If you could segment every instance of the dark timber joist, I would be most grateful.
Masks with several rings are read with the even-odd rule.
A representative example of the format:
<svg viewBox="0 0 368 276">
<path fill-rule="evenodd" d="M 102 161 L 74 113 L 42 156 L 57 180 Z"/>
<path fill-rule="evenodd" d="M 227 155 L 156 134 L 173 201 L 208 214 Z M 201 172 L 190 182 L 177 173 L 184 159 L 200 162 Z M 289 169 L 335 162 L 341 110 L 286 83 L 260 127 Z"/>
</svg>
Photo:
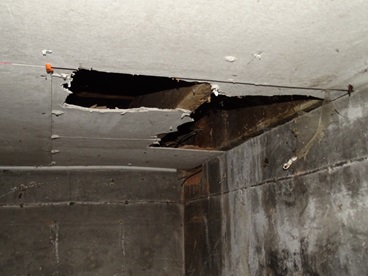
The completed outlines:
<svg viewBox="0 0 368 276">
<path fill-rule="evenodd" d="M 181 87 L 172 89 L 139 96 L 134 98 L 130 105 L 130 108 L 141 107 L 141 106 L 148 107 L 152 107 L 164 109 L 172 109 L 179 108 L 188 110 L 192 112 L 199 108 L 203 104 L 210 100 L 211 94 L 211 85 L 207 84 L 196 84 L 191 86 L 185 87 Z"/>
<path fill-rule="evenodd" d="M 210 101 L 204 104 L 193 112 L 194 123 L 180 126 L 178 132 L 162 136 L 161 146 L 174 147 L 225 150 L 229 149 L 238 145 L 250 138 L 258 135 L 268 130 L 273 127 L 280 125 L 305 112 L 307 112 L 321 105 L 322 101 L 317 99 L 300 96 L 251 97 L 239 97 L 212 96 Z"/>
<path fill-rule="evenodd" d="M 292 101 L 240 108 L 230 110 L 218 109 L 211 110 L 207 116 L 205 116 L 196 122 L 195 128 L 200 129 L 195 138 L 195 144 L 199 147 L 227 150 L 236 146 L 248 139 L 264 132 L 275 126 L 280 125 L 305 112 L 312 110 L 321 104 L 321 100 L 297 100 Z"/>
</svg>

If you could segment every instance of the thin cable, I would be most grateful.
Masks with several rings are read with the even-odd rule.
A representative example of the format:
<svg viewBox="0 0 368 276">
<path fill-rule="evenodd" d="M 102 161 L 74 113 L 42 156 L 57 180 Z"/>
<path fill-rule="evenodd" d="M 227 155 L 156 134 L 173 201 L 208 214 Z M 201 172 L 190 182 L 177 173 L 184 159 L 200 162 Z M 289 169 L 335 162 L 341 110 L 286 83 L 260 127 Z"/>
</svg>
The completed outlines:
<svg viewBox="0 0 368 276">
<path fill-rule="evenodd" d="M 350 90 L 348 89 L 328 89 L 316 87 L 308 87 L 290 86 L 280 85 L 266 84 L 252 83 L 250 82 L 232 81 L 216 80 L 212 79 L 190 78 L 178 78 L 176 79 L 187 81 L 211 82 L 213 82 L 231 84 L 237 84 L 249 86 L 255 86 L 272 88 L 293 89 L 306 90 L 327 91 L 334 91 L 347 92 Z M 0 64 L 6 64 L 18 66 L 32 67 L 39 68 L 44 68 L 44 66 L 34 65 L 23 64 L 7 62 L 0 62 Z M 55 69 L 72 70 L 76 70 L 78 69 L 72 68 L 68 68 L 51 66 Z"/>
<path fill-rule="evenodd" d="M 347 89 L 328 89 L 316 87 L 308 87 L 288 86 L 280 85 L 266 84 L 262 84 L 246 82 L 226 81 L 209 79 L 189 78 L 178 78 L 176 79 L 187 81 L 191 81 L 210 82 L 214 82 L 230 84 L 238 84 L 251 86 L 268 87 L 276 88 L 291 89 L 310 90 L 329 91 L 335 91 L 346 92 L 349 90 Z"/>
</svg>

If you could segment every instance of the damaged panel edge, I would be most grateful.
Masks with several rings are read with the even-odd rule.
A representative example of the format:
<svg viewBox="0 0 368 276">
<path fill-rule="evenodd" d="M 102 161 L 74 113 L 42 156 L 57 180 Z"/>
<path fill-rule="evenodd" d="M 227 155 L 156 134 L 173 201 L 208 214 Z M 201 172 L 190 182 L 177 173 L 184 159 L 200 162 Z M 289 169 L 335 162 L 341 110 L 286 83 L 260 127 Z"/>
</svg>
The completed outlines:
<svg viewBox="0 0 368 276">
<path fill-rule="evenodd" d="M 211 93 L 210 85 L 202 84 L 198 84 L 195 82 L 189 82 L 167 77 L 143 76 L 127 74 L 101 72 L 93 70 L 87 70 L 81 69 L 74 72 L 70 83 L 63 86 L 73 93 L 66 98 L 65 103 L 83 107 L 99 108 L 103 107 L 106 109 L 128 109 L 140 107 L 153 107 L 163 109 L 174 109 L 178 108 L 187 109 L 192 111 L 205 101 Z"/>
<path fill-rule="evenodd" d="M 302 96 L 275 96 L 271 97 L 259 96 L 233 97 L 228 97 L 221 95 L 216 96 L 212 95 L 211 101 L 203 105 L 192 113 L 192 117 L 195 122 L 184 124 L 178 127 L 178 131 L 164 135 L 158 135 L 161 138 L 160 145 L 162 147 L 187 148 L 188 149 L 227 150 L 240 144 L 248 139 L 258 135 L 293 118 L 311 110 L 321 105 L 321 100 L 315 98 Z"/>
<path fill-rule="evenodd" d="M 103 108 L 97 108 L 83 107 L 76 105 L 64 103 L 60 106 L 65 109 L 69 109 L 92 112 L 97 113 L 120 113 L 120 115 L 124 115 L 128 113 L 146 112 L 155 111 L 173 112 L 178 111 L 184 113 L 182 114 L 186 114 L 190 112 L 190 110 L 183 109 L 179 108 L 171 109 L 163 109 L 152 107 L 142 107 L 127 109 L 121 109 L 117 108 L 113 109 Z"/>
<path fill-rule="evenodd" d="M 162 141 L 151 144 L 152 148 L 162 147 L 201 150 L 226 150 L 289 120 L 320 105 L 320 99 L 325 94 L 315 88 L 282 87 L 241 83 L 232 83 L 222 82 L 206 83 L 199 80 L 193 81 L 161 77 L 147 76 L 138 76 L 126 74 L 101 72 L 92 70 L 80 69 L 73 73 L 73 80 L 63 87 L 72 91 L 61 108 L 85 111 L 93 113 L 117 113 L 121 115 L 153 111 L 181 112 L 179 125 L 174 124 L 178 131 L 173 131 L 173 126 L 168 124 L 163 133 L 155 133 Z M 233 96 L 234 92 L 247 94 L 257 94 L 257 96 Z M 346 90 L 336 90 L 333 95 L 346 93 Z M 304 96 L 310 94 L 318 94 L 318 97 Z M 155 125 L 162 125 L 162 121 L 155 121 Z M 289 95 L 296 92 L 300 95 Z M 278 96 L 262 96 L 261 95 L 275 95 Z M 171 121 L 165 121 L 171 125 Z"/>
<path fill-rule="evenodd" d="M 337 98 L 349 93 L 350 87 L 352 85 L 347 85 L 346 88 L 316 87 L 298 87 L 283 85 L 276 85 L 261 83 L 243 82 L 237 81 L 234 79 L 230 79 L 226 81 L 212 80 L 209 79 L 207 80 L 188 78 L 182 78 L 180 79 L 191 82 L 204 83 L 208 83 L 212 86 L 214 94 L 217 94 L 231 97 L 256 96 L 265 96 L 269 97 L 274 96 L 307 96 L 316 98 L 320 99 L 324 99 L 325 91 L 331 91 L 331 99 L 334 100 Z"/>
</svg>

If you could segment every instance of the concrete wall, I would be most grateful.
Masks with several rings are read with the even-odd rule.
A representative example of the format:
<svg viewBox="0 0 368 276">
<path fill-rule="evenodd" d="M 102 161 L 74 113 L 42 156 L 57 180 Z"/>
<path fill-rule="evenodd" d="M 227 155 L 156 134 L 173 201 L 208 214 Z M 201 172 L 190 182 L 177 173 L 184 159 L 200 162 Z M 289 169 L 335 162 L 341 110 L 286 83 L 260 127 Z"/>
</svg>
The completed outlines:
<svg viewBox="0 0 368 276">
<path fill-rule="evenodd" d="M 183 215 L 180 186 L 175 172 L 132 170 L 74 170 L 34 169 L 32 170 L 4 170 L 0 172 L 0 275 L 179 275 L 183 275 Z"/>
<path fill-rule="evenodd" d="M 185 217 L 188 222 L 186 229 L 186 256 L 192 256 L 186 259 L 187 275 L 368 275 L 368 139 L 367 117 L 368 110 L 365 106 L 368 99 L 367 92 L 356 93 L 333 102 L 331 109 L 325 106 L 248 141 L 224 155 L 209 162 L 204 166 L 203 177 L 197 184 L 186 186 L 186 198 Z M 328 123 L 324 126 L 321 139 L 316 139 L 305 158 L 299 160 L 291 166 L 289 170 L 283 170 L 282 165 L 297 153 L 302 151 L 316 131 L 322 109 L 328 112 Z"/>
<path fill-rule="evenodd" d="M 182 275 L 184 271 L 183 249 L 185 236 L 185 270 L 187 275 L 366 275 L 368 271 L 368 181 L 367 108 L 368 94 L 356 92 L 334 102 L 330 109 L 325 106 L 250 140 L 225 154 L 204 164 L 202 174 L 195 175 L 185 186 L 185 202 L 184 213 L 181 198 L 181 183 L 174 172 L 131 170 L 60 170 L 56 169 L 4 170 L 0 172 L 0 275 Z M 328 111 L 320 138 L 313 143 L 305 159 L 299 159 L 288 171 L 281 168 L 290 157 L 303 151 L 318 128 L 321 110 Z"/>
</svg>

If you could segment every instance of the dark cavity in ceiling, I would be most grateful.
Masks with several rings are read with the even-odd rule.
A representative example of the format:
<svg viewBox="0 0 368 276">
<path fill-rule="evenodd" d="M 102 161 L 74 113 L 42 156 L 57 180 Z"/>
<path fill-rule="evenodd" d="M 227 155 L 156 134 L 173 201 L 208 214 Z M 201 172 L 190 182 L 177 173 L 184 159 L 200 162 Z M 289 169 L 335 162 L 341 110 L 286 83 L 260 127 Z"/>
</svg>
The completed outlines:
<svg viewBox="0 0 368 276">
<path fill-rule="evenodd" d="M 70 87 L 64 86 L 73 93 L 66 98 L 66 103 L 84 107 L 101 108 L 101 107 L 114 109 L 117 108 L 123 109 L 137 107 L 134 100 L 140 96 L 167 90 L 175 90 L 180 88 L 192 86 L 194 84 L 189 82 L 178 80 L 174 78 L 136 75 L 116 73 L 103 72 L 92 70 L 81 69 L 74 72 L 72 81 Z"/>
<path fill-rule="evenodd" d="M 73 92 L 66 98 L 66 103 L 91 108 L 98 108 L 125 109 L 142 107 L 164 109 L 182 109 L 194 120 L 178 127 L 177 131 L 156 135 L 161 139 L 160 143 L 151 146 L 165 147 L 216 150 L 226 150 L 236 146 L 251 138 L 288 121 L 302 113 L 307 112 L 321 105 L 322 101 L 313 97 L 301 96 L 255 96 L 231 97 L 224 95 L 216 95 L 212 93 L 211 84 L 204 83 L 187 82 L 172 78 L 111 73 L 83 69 L 75 72 L 70 87 L 64 87 Z"/>
<path fill-rule="evenodd" d="M 212 94 L 210 100 L 203 104 L 190 114 L 194 122 L 184 124 L 178 127 L 178 131 L 166 134 L 159 135 L 161 147 L 172 147 L 179 148 L 228 150 L 242 143 L 248 139 L 267 131 L 319 106 L 322 104 L 322 100 L 311 97 L 303 96 L 257 96 L 229 97 L 221 95 L 216 96 Z"/>
</svg>

